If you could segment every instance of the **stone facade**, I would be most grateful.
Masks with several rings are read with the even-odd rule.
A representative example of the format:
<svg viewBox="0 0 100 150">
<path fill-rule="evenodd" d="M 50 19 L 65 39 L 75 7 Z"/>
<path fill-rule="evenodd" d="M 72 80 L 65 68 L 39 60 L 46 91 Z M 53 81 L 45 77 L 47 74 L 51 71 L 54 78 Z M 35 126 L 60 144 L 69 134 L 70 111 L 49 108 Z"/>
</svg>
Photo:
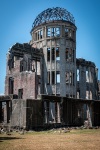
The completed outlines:
<svg viewBox="0 0 100 150">
<path fill-rule="evenodd" d="M 22 99 L 24 100 L 20 99 L 13 99 L 12 103 L 12 107 L 11 122 L 11 126 L 14 128 L 15 127 L 19 128 L 17 127 L 26 127 L 27 129 L 31 129 L 41 126 L 43 126 L 43 120 L 42 107 L 41 103 L 42 105 L 42 101 L 37 100 L 33 99 L 35 100 L 30 99 L 26 100 Z"/>
<path fill-rule="evenodd" d="M 67 96 L 72 97 L 76 97 L 76 29 L 77 29 L 75 25 L 69 22 L 61 21 L 52 21 L 54 22 L 49 22 L 38 26 L 32 29 L 31 33 L 32 37 L 31 44 L 36 46 L 38 48 L 43 48 L 44 62 L 44 94 Z M 42 32 L 41 38 L 36 35 L 40 33 L 41 30 L 41 34 Z"/>
</svg>

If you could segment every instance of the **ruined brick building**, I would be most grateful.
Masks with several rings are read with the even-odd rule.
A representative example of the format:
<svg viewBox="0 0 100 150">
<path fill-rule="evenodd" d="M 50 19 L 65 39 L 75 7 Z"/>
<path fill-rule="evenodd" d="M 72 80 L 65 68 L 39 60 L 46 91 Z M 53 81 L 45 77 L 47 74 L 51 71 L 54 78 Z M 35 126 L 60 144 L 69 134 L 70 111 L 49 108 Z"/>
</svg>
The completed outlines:
<svg viewBox="0 0 100 150">
<path fill-rule="evenodd" d="M 98 81 L 98 70 L 93 62 L 80 58 L 76 58 L 76 33 L 77 27 L 76 27 L 74 18 L 71 13 L 66 10 L 62 8 L 57 7 L 55 8 L 49 8 L 38 15 L 34 21 L 32 27 L 31 34 L 32 38 L 30 42 L 21 44 L 17 43 L 10 48 L 7 55 L 6 75 L 5 82 L 5 95 L 9 95 L 9 99 L 7 96 L 0 98 L 4 101 L 6 101 L 6 110 L 3 118 L 8 124 L 10 119 L 11 126 L 25 126 L 30 129 L 31 128 L 53 124 L 66 125 L 82 125 L 87 118 L 90 125 L 100 125 L 100 112 L 99 108 L 100 104 L 100 81 Z"/>
</svg>

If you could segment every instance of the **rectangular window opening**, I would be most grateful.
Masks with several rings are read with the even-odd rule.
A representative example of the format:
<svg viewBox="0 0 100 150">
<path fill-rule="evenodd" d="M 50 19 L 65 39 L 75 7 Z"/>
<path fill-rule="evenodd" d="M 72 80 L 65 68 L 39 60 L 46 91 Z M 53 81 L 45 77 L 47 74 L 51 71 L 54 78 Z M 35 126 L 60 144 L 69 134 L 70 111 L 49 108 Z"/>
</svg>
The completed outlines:
<svg viewBox="0 0 100 150">
<path fill-rule="evenodd" d="M 56 72 L 52 71 L 52 84 L 55 84 L 55 73 Z"/>
<path fill-rule="evenodd" d="M 54 30 L 57 30 L 55 32 L 55 36 L 60 36 L 60 28 L 58 27 Z"/>
<path fill-rule="evenodd" d="M 47 28 L 47 37 L 53 36 L 51 37 L 56 37 L 60 36 L 60 28 L 58 27 L 52 27 L 50 28 L 51 27 Z"/>
<path fill-rule="evenodd" d="M 38 33 L 38 39 L 39 41 L 40 34 L 39 30 Z"/>
<path fill-rule="evenodd" d="M 79 81 L 79 69 L 77 69 L 77 81 Z"/>
<path fill-rule="evenodd" d="M 66 72 L 66 84 L 72 84 L 72 72 Z"/>
<path fill-rule="evenodd" d="M 11 76 L 9 79 L 9 94 L 14 94 L 14 80 Z"/>
<path fill-rule="evenodd" d="M 40 39 L 44 38 L 43 37 L 43 32 L 44 31 L 40 30 Z"/>
<path fill-rule="evenodd" d="M 68 28 L 65 28 L 65 36 L 68 37 Z"/>
<path fill-rule="evenodd" d="M 8 63 L 9 69 L 10 71 L 13 67 L 14 69 L 14 56 L 13 58 L 9 58 Z"/>
<path fill-rule="evenodd" d="M 60 83 L 60 72 L 56 72 L 56 83 Z"/>
<path fill-rule="evenodd" d="M 70 49 L 69 52 L 68 58 L 70 62 L 72 61 L 73 53 L 72 49 Z"/>
<path fill-rule="evenodd" d="M 89 72 L 90 71 L 86 70 L 86 82 L 89 82 Z"/>
<path fill-rule="evenodd" d="M 23 89 L 18 89 L 18 98 L 21 99 L 23 98 Z"/>
<path fill-rule="evenodd" d="M 57 46 L 56 51 L 56 60 L 60 60 L 59 52 L 59 48 Z"/>
<path fill-rule="evenodd" d="M 86 92 L 86 99 L 91 99 L 92 101 L 92 91 L 88 90 Z"/>
<path fill-rule="evenodd" d="M 90 91 L 90 99 L 92 100 L 93 99 L 92 95 L 92 91 Z"/>
<path fill-rule="evenodd" d="M 50 37 L 51 35 L 51 28 L 47 28 L 47 37 Z"/>
<path fill-rule="evenodd" d="M 47 48 L 47 61 L 50 61 L 50 48 Z"/>
<path fill-rule="evenodd" d="M 54 62 L 55 58 L 55 48 L 53 46 L 52 51 L 52 59 Z"/>
<path fill-rule="evenodd" d="M 66 52 L 65 57 L 66 55 L 66 61 L 68 61 L 68 48 L 66 48 Z"/>
<path fill-rule="evenodd" d="M 69 72 L 70 78 L 69 83 L 72 84 L 72 72 Z"/>
<path fill-rule="evenodd" d="M 89 96 L 89 91 L 86 91 L 86 99 L 90 99 Z"/>
<path fill-rule="evenodd" d="M 73 31 L 69 30 L 69 37 L 72 37 L 72 32 Z"/>
<path fill-rule="evenodd" d="M 20 72 L 24 71 L 23 61 L 24 60 L 20 61 Z"/>
<path fill-rule="evenodd" d="M 79 100 L 80 96 L 80 90 L 78 90 L 77 93 L 77 97 Z"/>
</svg>

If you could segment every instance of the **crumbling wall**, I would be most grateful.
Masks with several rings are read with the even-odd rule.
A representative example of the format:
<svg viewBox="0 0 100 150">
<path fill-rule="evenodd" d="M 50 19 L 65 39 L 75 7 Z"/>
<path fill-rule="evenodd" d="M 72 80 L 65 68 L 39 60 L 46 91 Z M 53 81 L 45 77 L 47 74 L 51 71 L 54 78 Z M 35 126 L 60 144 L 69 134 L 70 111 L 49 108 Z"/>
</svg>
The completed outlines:
<svg viewBox="0 0 100 150">
<path fill-rule="evenodd" d="M 18 99 L 13 99 L 12 101 L 12 105 L 11 120 L 11 127 L 19 127 L 17 128 L 22 127 L 26 127 L 26 100 Z"/>
<path fill-rule="evenodd" d="M 24 99 L 31 98 L 35 98 L 36 92 L 35 94 L 36 90 L 35 81 L 36 77 L 35 79 L 35 73 L 33 72 L 23 72 L 19 74 L 14 78 L 14 93 L 17 94 L 18 94 L 18 90 L 21 89 L 23 89 L 23 94 L 22 98 Z"/>
<path fill-rule="evenodd" d="M 93 62 L 87 61 L 84 59 L 77 59 L 76 63 L 77 67 L 77 98 L 89 99 L 93 100 L 91 99 L 97 99 L 97 76 L 95 64 Z"/>
<path fill-rule="evenodd" d="M 22 88 L 23 94 L 22 92 L 22 97 L 19 97 L 24 99 L 31 98 L 36 98 L 36 93 L 37 95 L 36 90 L 36 76 L 35 72 L 31 72 L 30 70 L 30 72 L 26 71 L 23 72 L 18 73 L 20 72 L 16 73 L 18 74 L 11 74 L 10 77 L 8 76 L 6 76 L 6 81 L 5 92 L 6 96 L 8 94 L 14 94 L 19 95 L 19 90 L 21 90 Z M 9 87 L 10 89 L 9 84 L 9 78 L 11 77 L 12 77 L 14 82 L 13 89 L 13 93 L 9 93 Z"/>
<path fill-rule="evenodd" d="M 35 129 L 43 127 L 44 116 L 43 111 L 43 104 L 41 100 L 39 100 L 27 99 L 26 110 L 27 110 L 26 115 L 26 125 L 28 129 Z"/>
<path fill-rule="evenodd" d="M 41 93 L 42 89 L 41 80 L 41 69 L 40 58 L 42 62 L 41 55 L 43 53 L 38 50 L 37 51 L 30 47 L 28 50 L 24 46 L 24 45 L 16 43 L 7 55 L 6 73 L 5 82 L 5 95 L 14 94 L 18 95 L 19 98 L 24 99 L 30 98 L 34 99 L 38 97 L 36 96 Z"/>
</svg>

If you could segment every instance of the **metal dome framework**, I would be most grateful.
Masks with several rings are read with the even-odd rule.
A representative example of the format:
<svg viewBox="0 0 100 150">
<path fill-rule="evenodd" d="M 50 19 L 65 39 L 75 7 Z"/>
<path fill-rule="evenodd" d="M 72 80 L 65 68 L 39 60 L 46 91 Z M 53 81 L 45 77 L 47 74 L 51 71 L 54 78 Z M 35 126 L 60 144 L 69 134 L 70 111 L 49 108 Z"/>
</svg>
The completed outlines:
<svg viewBox="0 0 100 150">
<path fill-rule="evenodd" d="M 32 28 L 33 28 L 45 22 L 47 22 L 55 20 L 61 20 L 68 21 L 74 24 L 75 24 L 75 20 L 72 14 L 65 9 L 63 8 L 58 7 L 54 8 L 53 6 L 53 8 L 49 8 L 40 13 L 36 18 L 33 23 Z"/>
</svg>

